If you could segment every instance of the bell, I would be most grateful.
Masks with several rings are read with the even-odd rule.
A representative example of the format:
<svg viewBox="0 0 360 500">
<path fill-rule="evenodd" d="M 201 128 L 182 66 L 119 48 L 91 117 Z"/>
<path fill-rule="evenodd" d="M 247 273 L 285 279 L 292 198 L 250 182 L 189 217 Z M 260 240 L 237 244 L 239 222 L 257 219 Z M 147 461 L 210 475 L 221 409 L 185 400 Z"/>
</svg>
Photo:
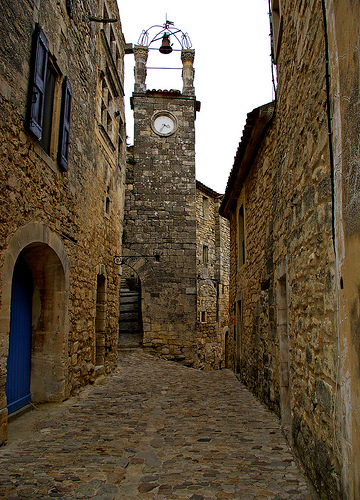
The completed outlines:
<svg viewBox="0 0 360 500">
<path fill-rule="evenodd" d="M 173 50 L 170 44 L 170 42 L 169 35 L 166 33 L 164 33 L 162 41 L 162 44 L 159 50 L 161 54 L 170 54 L 172 51 Z"/>
</svg>

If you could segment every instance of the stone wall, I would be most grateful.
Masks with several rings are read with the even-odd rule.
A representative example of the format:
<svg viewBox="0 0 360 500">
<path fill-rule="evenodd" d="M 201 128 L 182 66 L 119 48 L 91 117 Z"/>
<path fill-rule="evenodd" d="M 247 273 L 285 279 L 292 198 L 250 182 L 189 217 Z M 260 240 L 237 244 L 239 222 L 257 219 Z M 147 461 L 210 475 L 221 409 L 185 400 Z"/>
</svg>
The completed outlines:
<svg viewBox="0 0 360 500">
<path fill-rule="evenodd" d="M 301 3 L 295 6 L 292 2 L 283 0 L 280 8 L 281 22 L 277 40 L 278 50 L 276 56 L 278 84 L 276 110 L 266 125 L 261 127 L 261 108 L 250 112 L 221 209 L 229 216 L 231 224 L 231 260 L 230 325 L 235 317 L 234 366 L 245 383 L 281 417 L 284 430 L 295 447 L 311 479 L 323 498 L 336 498 L 340 494 L 341 458 L 338 445 L 339 423 L 335 418 L 339 359 L 337 331 L 336 268 L 333 233 L 332 175 L 327 118 L 326 61 L 322 2 Z M 244 214 L 244 239 L 241 228 L 241 206 Z M 243 238 L 245 247 L 245 262 L 241 259 Z"/>
<path fill-rule="evenodd" d="M 197 201 L 197 232 L 196 236 L 197 246 L 197 333 L 199 367 L 203 369 L 217 369 L 225 367 L 225 348 L 224 329 L 227 325 L 226 315 L 228 308 L 229 262 L 229 226 L 228 221 L 219 215 L 219 207 L 222 196 L 198 182 L 196 195 Z"/>
<path fill-rule="evenodd" d="M 326 1 L 326 10 L 328 30 L 331 115 L 333 146 L 334 178 L 334 197 L 337 265 L 335 281 L 338 285 L 338 307 L 339 315 L 337 323 L 340 349 L 338 390 L 335 411 L 339 425 L 337 436 L 337 442 L 342 464 L 342 485 L 344 498 L 358 498 L 360 489 L 360 446 L 358 430 L 360 426 L 360 362 L 359 358 L 360 346 L 359 332 L 360 304 L 360 263 L 359 259 L 360 235 L 359 163 L 359 136 L 360 116 L 359 97 L 359 79 L 360 65 L 359 50 L 360 36 L 358 26 L 360 7 L 358 2 L 347 2 L 340 0 Z"/>
<path fill-rule="evenodd" d="M 89 21 L 89 15 L 119 17 L 115 0 L 100 1 L 88 0 L 84 4 L 61 2 L 11 0 L 3 5 L 3 20 L 0 30 L 1 43 L 0 62 L 1 68 L 0 89 L 1 159 L 1 221 L 0 262 L 1 268 L 0 397 L 2 412 L 2 442 L 6 437 L 6 401 L 4 389 L 9 340 L 12 270 L 19 255 L 24 258 L 32 273 L 34 282 L 32 330 L 33 334 L 31 383 L 33 400 L 62 400 L 83 384 L 94 380 L 96 357 L 108 371 L 114 366 L 117 354 L 119 268 L 114 263 L 114 256 L 119 255 L 122 225 L 124 146 L 119 137 L 125 124 L 122 93 L 124 40 L 119 22 L 112 25 L 112 34 L 108 25 Z M 26 126 L 29 94 L 31 87 L 29 83 L 35 23 L 39 24 L 49 43 L 48 64 L 55 80 L 52 125 L 49 147 L 39 143 Z M 68 170 L 59 164 L 58 153 L 62 95 L 65 75 L 70 83 L 72 95 Z M 105 79 L 109 86 L 106 104 L 102 103 Z M 51 381 L 53 365 L 60 367 Z M 101 324 L 95 321 L 101 310 Z M 108 114 L 104 133 L 105 108 Z"/>
<path fill-rule="evenodd" d="M 323 15 L 320 2 L 294 9 L 292 2 L 283 2 L 284 25 L 277 67 L 278 72 L 277 133 L 277 147 L 274 162 L 278 169 L 274 173 L 273 224 L 274 232 L 273 257 L 276 285 L 279 286 L 279 279 L 286 274 L 286 291 L 287 295 L 291 405 L 293 441 L 308 472 L 323 498 L 336 497 L 339 486 L 339 470 L 333 418 L 338 368 L 338 344 L 336 334 L 336 301 L 335 262 L 332 213 L 331 172 L 327 116 L 326 87 L 326 60 Z"/>
</svg>

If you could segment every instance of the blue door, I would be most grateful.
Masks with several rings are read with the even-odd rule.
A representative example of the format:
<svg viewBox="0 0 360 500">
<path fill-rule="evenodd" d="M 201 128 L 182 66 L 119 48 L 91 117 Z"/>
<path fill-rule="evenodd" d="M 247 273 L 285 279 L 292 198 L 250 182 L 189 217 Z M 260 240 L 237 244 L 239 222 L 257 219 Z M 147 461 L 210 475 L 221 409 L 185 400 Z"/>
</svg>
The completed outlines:
<svg viewBox="0 0 360 500">
<path fill-rule="evenodd" d="M 33 286 L 31 272 L 23 259 L 19 257 L 15 265 L 13 276 L 11 302 L 10 325 L 9 351 L 7 363 L 7 371 L 6 392 L 8 413 L 10 414 L 29 403 L 31 398 L 30 393 L 31 348 L 32 297 L 33 291 Z"/>
</svg>

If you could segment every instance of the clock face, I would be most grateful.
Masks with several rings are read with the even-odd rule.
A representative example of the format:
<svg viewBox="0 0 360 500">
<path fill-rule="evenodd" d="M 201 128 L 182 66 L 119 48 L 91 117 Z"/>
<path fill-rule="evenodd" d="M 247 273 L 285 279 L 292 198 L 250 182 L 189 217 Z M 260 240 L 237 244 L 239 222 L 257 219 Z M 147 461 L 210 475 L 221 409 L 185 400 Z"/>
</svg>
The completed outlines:
<svg viewBox="0 0 360 500">
<path fill-rule="evenodd" d="M 177 122 L 175 116 L 168 112 L 158 112 L 153 116 L 152 121 L 152 127 L 154 131 L 159 135 L 164 136 L 168 136 L 172 134 L 176 131 L 177 126 Z"/>
</svg>

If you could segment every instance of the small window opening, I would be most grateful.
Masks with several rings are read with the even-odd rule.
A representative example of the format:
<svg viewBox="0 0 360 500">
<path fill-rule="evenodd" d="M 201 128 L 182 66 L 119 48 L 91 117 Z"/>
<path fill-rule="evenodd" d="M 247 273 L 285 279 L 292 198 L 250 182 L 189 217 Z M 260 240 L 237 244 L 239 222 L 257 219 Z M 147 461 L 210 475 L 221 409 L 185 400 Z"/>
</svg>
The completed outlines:
<svg viewBox="0 0 360 500">
<path fill-rule="evenodd" d="M 208 248 L 205 244 L 203 247 L 203 265 L 207 266 L 208 264 Z"/>
<path fill-rule="evenodd" d="M 120 115 L 119 122 L 119 147 L 124 141 L 124 123 Z"/>
<path fill-rule="evenodd" d="M 209 205 L 209 199 L 207 197 L 203 197 L 202 202 L 202 215 L 205 219 L 206 218 L 208 217 Z"/>
<path fill-rule="evenodd" d="M 44 112 L 43 119 L 43 123 L 42 136 L 39 143 L 43 150 L 50 156 L 53 114 L 54 100 L 55 85 L 56 79 L 57 74 L 49 62 L 47 68 L 45 91 Z"/>
<path fill-rule="evenodd" d="M 238 261 L 240 266 L 244 264 L 245 264 L 245 230 L 244 213 L 244 209 L 243 205 L 242 205 L 239 210 L 238 219 L 238 234 L 239 232 L 238 241 Z"/>
<path fill-rule="evenodd" d="M 200 311 L 200 322 L 202 323 L 206 323 L 206 311 Z"/>
<path fill-rule="evenodd" d="M 108 216 L 110 213 L 110 207 L 111 201 L 110 203 L 110 199 L 107 195 L 105 203 L 105 211 Z"/>
</svg>

